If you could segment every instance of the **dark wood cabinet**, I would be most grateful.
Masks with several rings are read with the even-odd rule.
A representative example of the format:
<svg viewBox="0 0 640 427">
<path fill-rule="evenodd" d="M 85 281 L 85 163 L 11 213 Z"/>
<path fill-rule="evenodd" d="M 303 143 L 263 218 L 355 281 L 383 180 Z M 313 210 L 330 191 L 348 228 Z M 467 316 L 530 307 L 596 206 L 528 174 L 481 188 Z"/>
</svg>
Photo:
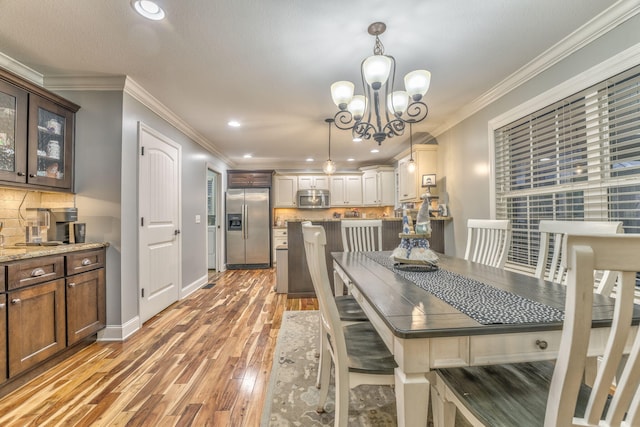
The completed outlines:
<svg viewBox="0 0 640 427">
<path fill-rule="evenodd" d="M 95 334 L 106 326 L 106 288 L 105 271 L 106 248 L 100 248 L 29 258 L 0 264 L 0 383 L 6 382 L 5 387 L 10 387 L 14 379 L 65 349 Z"/>
<path fill-rule="evenodd" d="M 274 171 L 272 170 L 251 171 L 229 170 L 227 173 L 227 188 L 270 188 L 272 185 L 272 178 Z"/>
<path fill-rule="evenodd" d="M 104 262 L 105 250 L 78 252 L 67 256 L 66 298 L 67 318 L 67 344 L 71 345 L 91 335 L 104 328 L 106 324 L 106 288 Z"/>
<path fill-rule="evenodd" d="M 0 68 L 0 184 L 48 190 L 73 191 L 75 114 L 80 106 Z"/>
<path fill-rule="evenodd" d="M 65 297 L 64 278 L 21 289 L 8 292 L 8 328 L 8 355 L 9 377 L 12 378 L 57 353 L 66 347 L 65 326 Z"/>
</svg>

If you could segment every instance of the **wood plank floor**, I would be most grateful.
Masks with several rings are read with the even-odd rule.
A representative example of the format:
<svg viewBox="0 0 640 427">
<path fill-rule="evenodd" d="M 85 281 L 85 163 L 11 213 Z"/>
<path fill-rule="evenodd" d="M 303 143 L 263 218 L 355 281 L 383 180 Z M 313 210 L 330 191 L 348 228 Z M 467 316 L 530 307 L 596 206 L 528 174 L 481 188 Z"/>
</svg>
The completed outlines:
<svg viewBox="0 0 640 427">
<path fill-rule="evenodd" d="M 317 301 L 313 299 L 287 299 L 285 295 L 275 294 L 275 269 L 261 270 L 232 270 L 221 274 L 209 273 L 215 284 L 210 290 L 203 288 L 149 320 L 140 331 L 123 343 L 98 343 L 92 344 L 0 400 L 0 426 L 46 425 L 61 426 L 240 426 L 255 427 L 259 424 L 270 373 L 275 343 L 284 310 L 317 309 Z"/>
</svg>

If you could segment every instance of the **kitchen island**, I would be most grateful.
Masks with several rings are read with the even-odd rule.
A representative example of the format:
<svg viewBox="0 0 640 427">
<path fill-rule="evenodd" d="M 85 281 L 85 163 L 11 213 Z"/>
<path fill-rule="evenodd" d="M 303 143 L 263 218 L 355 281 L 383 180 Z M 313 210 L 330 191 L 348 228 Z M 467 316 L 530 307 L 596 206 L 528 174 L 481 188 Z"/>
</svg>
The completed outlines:
<svg viewBox="0 0 640 427">
<path fill-rule="evenodd" d="M 306 260 L 302 234 L 302 225 L 303 219 L 287 220 L 288 250 L 288 288 L 287 293 L 289 298 L 311 297 L 315 296 Z M 326 219 L 324 220 L 312 220 L 313 225 L 320 225 L 324 227 L 327 239 L 326 252 L 327 265 L 332 266 L 331 252 L 342 252 L 341 221 L 349 221 L 349 219 Z M 399 234 L 402 230 L 402 218 L 394 217 L 382 218 L 382 250 L 390 251 L 397 247 L 400 242 Z M 432 218 L 432 236 L 429 240 L 432 249 L 438 252 L 444 252 L 444 224 L 450 218 Z M 333 275 L 330 270 L 329 275 L 330 282 L 333 290 Z"/>
</svg>

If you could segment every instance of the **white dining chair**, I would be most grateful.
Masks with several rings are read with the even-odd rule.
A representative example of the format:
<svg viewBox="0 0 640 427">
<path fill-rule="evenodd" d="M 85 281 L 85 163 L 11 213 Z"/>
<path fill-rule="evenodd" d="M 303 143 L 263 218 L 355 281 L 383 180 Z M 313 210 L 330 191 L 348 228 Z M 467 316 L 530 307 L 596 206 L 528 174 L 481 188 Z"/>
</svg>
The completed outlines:
<svg viewBox="0 0 640 427">
<path fill-rule="evenodd" d="M 368 321 L 368 318 L 360 306 L 352 295 L 340 295 L 334 297 L 334 299 L 338 312 L 339 317 L 344 326 L 358 322 L 364 321 Z M 323 331 L 320 327 L 319 337 L 318 354 L 319 359 L 318 364 L 318 373 L 316 381 L 316 387 L 321 388 L 323 359 L 325 356 L 326 351 L 323 351 L 326 343 L 323 339 Z M 312 225 L 311 221 L 302 221 L 302 227 L 304 227 Z"/>
<path fill-rule="evenodd" d="M 376 220 L 363 219 L 359 220 L 341 220 L 341 231 L 343 247 L 343 252 L 353 252 L 376 251 L 382 250 L 382 220 Z"/>
<path fill-rule="evenodd" d="M 465 252 L 464 259 L 499 268 L 503 267 L 506 261 L 509 248 L 512 236 L 512 230 L 510 220 L 467 219 L 467 244 Z"/>
<path fill-rule="evenodd" d="M 335 427 L 346 427 L 348 423 L 349 397 L 350 389 L 362 384 L 389 385 L 394 384 L 394 370 L 397 366 L 392 355 L 370 322 L 360 322 L 345 326 L 341 321 L 330 286 L 325 256 L 326 236 L 323 227 L 303 223 L 302 229 L 307 262 L 315 291 L 318 298 L 323 339 L 325 341 L 321 385 L 318 411 L 323 412 L 329 389 L 330 373 L 330 365 L 332 360 L 335 367 Z"/>
<path fill-rule="evenodd" d="M 572 234 L 587 235 L 595 235 L 619 233 L 623 233 L 623 222 L 593 221 L 573 221 L 551 220 L 541 220 L 539 224 L 540 237 L 538 258 L 535 273 L 536 277 L 558 283 L 566 283 L 566 272 L 563 266 L 563 243 L 567 236 Z M 595 292 L 610 295 L 616 280 L 616 272 L 603 271 Z"/>
<path fill-rule="evenodd" d="M 538 362 L 504 365 L 441 369 L 436 370 L 433 398 L 437 426 L 452 426 L 457 408 L 474 426 L 541 426 L 544 413 L 544 427 L 585 426 L 639 426 L 640 422 L 640 331 L 633 331 L 632 318 L 634 311 L 634 292 L 636 288 L 636 272 L 640 270 L 640 235 L 609 234 L 588 236 L 568 235 L 564 244 L 565 254 L 562 263 L 567 273 L 565 318 L 555 362 Z M 616 289 L 617 297 L 610 332 L 607 339 L 601 365 L 592 388 L 585 386 L 582 380 L 592 328 L 592 312 L 594 308 L 593 273 L 597 270 L 620 271 L 620 283 Z M 614 391 L 611 395 L 611 384 L 626 351 L 630 354 Z"/>
</svg>

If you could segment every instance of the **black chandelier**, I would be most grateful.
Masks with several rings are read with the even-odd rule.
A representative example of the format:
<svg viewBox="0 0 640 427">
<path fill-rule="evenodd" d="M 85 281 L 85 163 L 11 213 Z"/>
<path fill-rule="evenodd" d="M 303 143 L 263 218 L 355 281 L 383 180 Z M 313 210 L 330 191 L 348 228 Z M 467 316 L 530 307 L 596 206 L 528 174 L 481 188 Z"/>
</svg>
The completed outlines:
<svg viewBox="0 0 640 427">
<path fill-rule="evenodd" d="M 375 22 L 368 27 L 368 33 L 375 36 L 374 55 L 365 58 L 361 65 L 361 74 L 365 95 L 354 95 L 354 84 L 349 81 L 339 81 L 331 84 L 331 93 L 333 101 L 339 109 L 334 118 L 336 127 L 345 130 L 352 129 L 354 140 L 367 140 L 373 138 L 380 145 L 386 138 L 403 135 L 407 123 L 416 123 L 425 119 L 428 113 L 428 107 L 422 100 L 429 88 L 431 75 L 428 70 L 416 70 L 409 73 L 404 77 L 405 91 L 394 91 L 395 75 L 395 59 L 389 55 L 384 55 L 384 48 L 378 36 L 386 31 L 386 25 L 381 22 Z"/>
</svg>

